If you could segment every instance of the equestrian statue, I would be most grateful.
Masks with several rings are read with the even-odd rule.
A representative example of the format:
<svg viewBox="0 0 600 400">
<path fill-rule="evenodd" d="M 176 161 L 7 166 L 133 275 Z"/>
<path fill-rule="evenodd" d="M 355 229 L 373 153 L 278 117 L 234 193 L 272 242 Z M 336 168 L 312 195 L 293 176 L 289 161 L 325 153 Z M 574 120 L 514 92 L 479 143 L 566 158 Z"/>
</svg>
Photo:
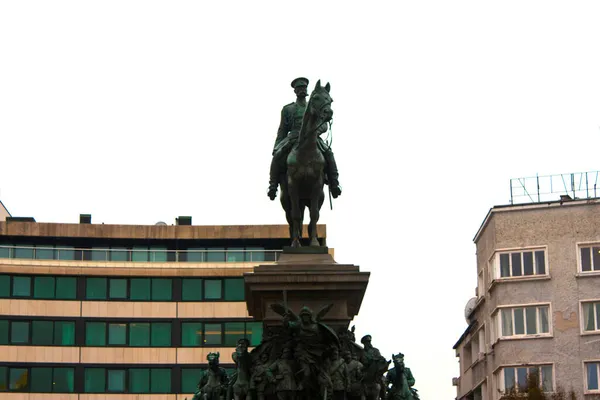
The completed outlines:
<svg viewBox="0 0 600 400">
<path fill-rule="evenodd" d="M 290 227 L 291 247 L 300 247 L 302 232 L 304 209 L 308 208 L 310 213 L 309 234 L 310 246 L 319 246 L 316 227 L 319 217 L 320 209 L 324 201 L 324 185 L 328 183 L 332 197 L 337 198 L 342 192 L 338 179 L 337 165 L 330 147 L 319 135 L 326 132 L 331 121 L 333 113 L 331 108 L 330 83 L 322 87 L 319 79 L 307 103 L 307 94 L 308 78 L 296 78 L 291 84 L 297 96 L 296 101 L 287 105 L 282 109 L 280 125 L 275 143 L 271 165 L 268 195 L 271 200 L 275 199 L 279 185 L 281 189 L 281 204 L 286 214 L 286 218 Z"/>
</svg>

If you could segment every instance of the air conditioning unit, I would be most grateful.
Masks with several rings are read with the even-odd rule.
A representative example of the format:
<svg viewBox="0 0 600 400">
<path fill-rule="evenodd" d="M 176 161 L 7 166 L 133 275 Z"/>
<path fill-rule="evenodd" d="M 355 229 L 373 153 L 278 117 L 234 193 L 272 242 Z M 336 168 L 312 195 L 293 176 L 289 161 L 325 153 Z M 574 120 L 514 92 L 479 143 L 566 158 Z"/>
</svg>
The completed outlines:
<svg viewBox="0 0 600 400">
<path fill-rule="evenodd" d="M 452 379 L 452 385 L 455 386 L 459 386 L 459 382 L 460 378 L 455 377 L 453 378 Z"/>
</svg>

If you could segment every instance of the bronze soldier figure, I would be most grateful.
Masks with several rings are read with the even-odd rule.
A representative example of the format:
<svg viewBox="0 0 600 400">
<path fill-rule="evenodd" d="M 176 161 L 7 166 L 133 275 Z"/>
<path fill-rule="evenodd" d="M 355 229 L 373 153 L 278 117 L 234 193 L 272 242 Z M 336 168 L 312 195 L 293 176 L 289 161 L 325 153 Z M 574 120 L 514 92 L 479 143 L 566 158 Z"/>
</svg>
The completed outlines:
<svg viewBox="0 0 600 400">
<path fill-rule="evenodd" d="M 307 106 L 307 87 L 309 83 L 308 79 L 300 77 L 293 80 L 291 84 L 297 97 L 296 101 L 283 107 L 281 114 L 281 120 L 276 139 L 273 151 L 273 157 L 270 169 L 270 177 L 268 195 L 271 200 L 275 199 L 277 192 L 278 185 L 285 172 L 287 156 L 294 145 L 296 144 L 302 123 L 304 113 Z M 326 163 L 326 171 L 327 183 L 329 184 L 332 196 L 336 198 L 341 194 L 342 190 L 338 179 L 339 175 L 336 162 L 331 148 L 319 137 L 317 146 L 324 156 Z M 327 131 L 327 124 L 323 124 L 318 131 L 319 135 Z"/>
</svg>

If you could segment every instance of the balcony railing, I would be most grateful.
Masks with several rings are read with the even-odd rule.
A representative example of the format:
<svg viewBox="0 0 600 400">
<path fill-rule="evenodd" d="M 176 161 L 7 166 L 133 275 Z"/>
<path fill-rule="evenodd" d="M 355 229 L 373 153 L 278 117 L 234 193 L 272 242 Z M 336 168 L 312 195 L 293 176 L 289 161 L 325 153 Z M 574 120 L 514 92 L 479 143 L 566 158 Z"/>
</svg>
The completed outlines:
<svg viewBox="0 0 600 400">
<path fill-rule="evenodd" d="M 203 248 L 180 250 L 169 250 L 162 248 L 82 248 L 66 247 L 37 246 L 0 245 L 0 258 L 21 259 L 86 261 L 121 262 L 235 262 L 276 262 L 282 250 L 267 250 L 259 248 Z"/>
</svg>

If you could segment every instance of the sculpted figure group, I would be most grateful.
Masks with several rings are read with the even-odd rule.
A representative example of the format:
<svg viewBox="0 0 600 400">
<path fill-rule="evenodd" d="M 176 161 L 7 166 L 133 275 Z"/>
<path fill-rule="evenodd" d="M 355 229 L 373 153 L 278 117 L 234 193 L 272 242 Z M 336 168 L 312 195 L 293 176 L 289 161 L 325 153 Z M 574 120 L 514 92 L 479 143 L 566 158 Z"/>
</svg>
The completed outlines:
<svg viewBox="0 0 600 400">
<path fill-rule="evenodd" d="M 209 366 L 202 376 L 193 400 L 310 400 L 318 399 L 349 400 L 419 400 L 417 392 L 413 387 L 415 381 L 410 370 L 404 366 L 404 356 L 400 353 L 393 356 L 394 367 L 388 370 L 389 363 L 371 343 L 371 335 L 366 335 L 361 339 L 362 347 L 354 342 L 354 329 L 337 333 L 321 321 L 332 306 L 323 307 L 316 315 L 307 307 L 303 307 L 297 315 L 282 305 L 274 305 L 271 309 L 283 316 L 283 323 L 280 328 L 266 333 L 261 344 L 249 352 L 247 339 L 240 339 L 232 358 L 236 366 L 235 372 L 228 377 L 224 369 L 219 366 L 219 353 L 212 353 L 208 355 Z"/>
</svg>

